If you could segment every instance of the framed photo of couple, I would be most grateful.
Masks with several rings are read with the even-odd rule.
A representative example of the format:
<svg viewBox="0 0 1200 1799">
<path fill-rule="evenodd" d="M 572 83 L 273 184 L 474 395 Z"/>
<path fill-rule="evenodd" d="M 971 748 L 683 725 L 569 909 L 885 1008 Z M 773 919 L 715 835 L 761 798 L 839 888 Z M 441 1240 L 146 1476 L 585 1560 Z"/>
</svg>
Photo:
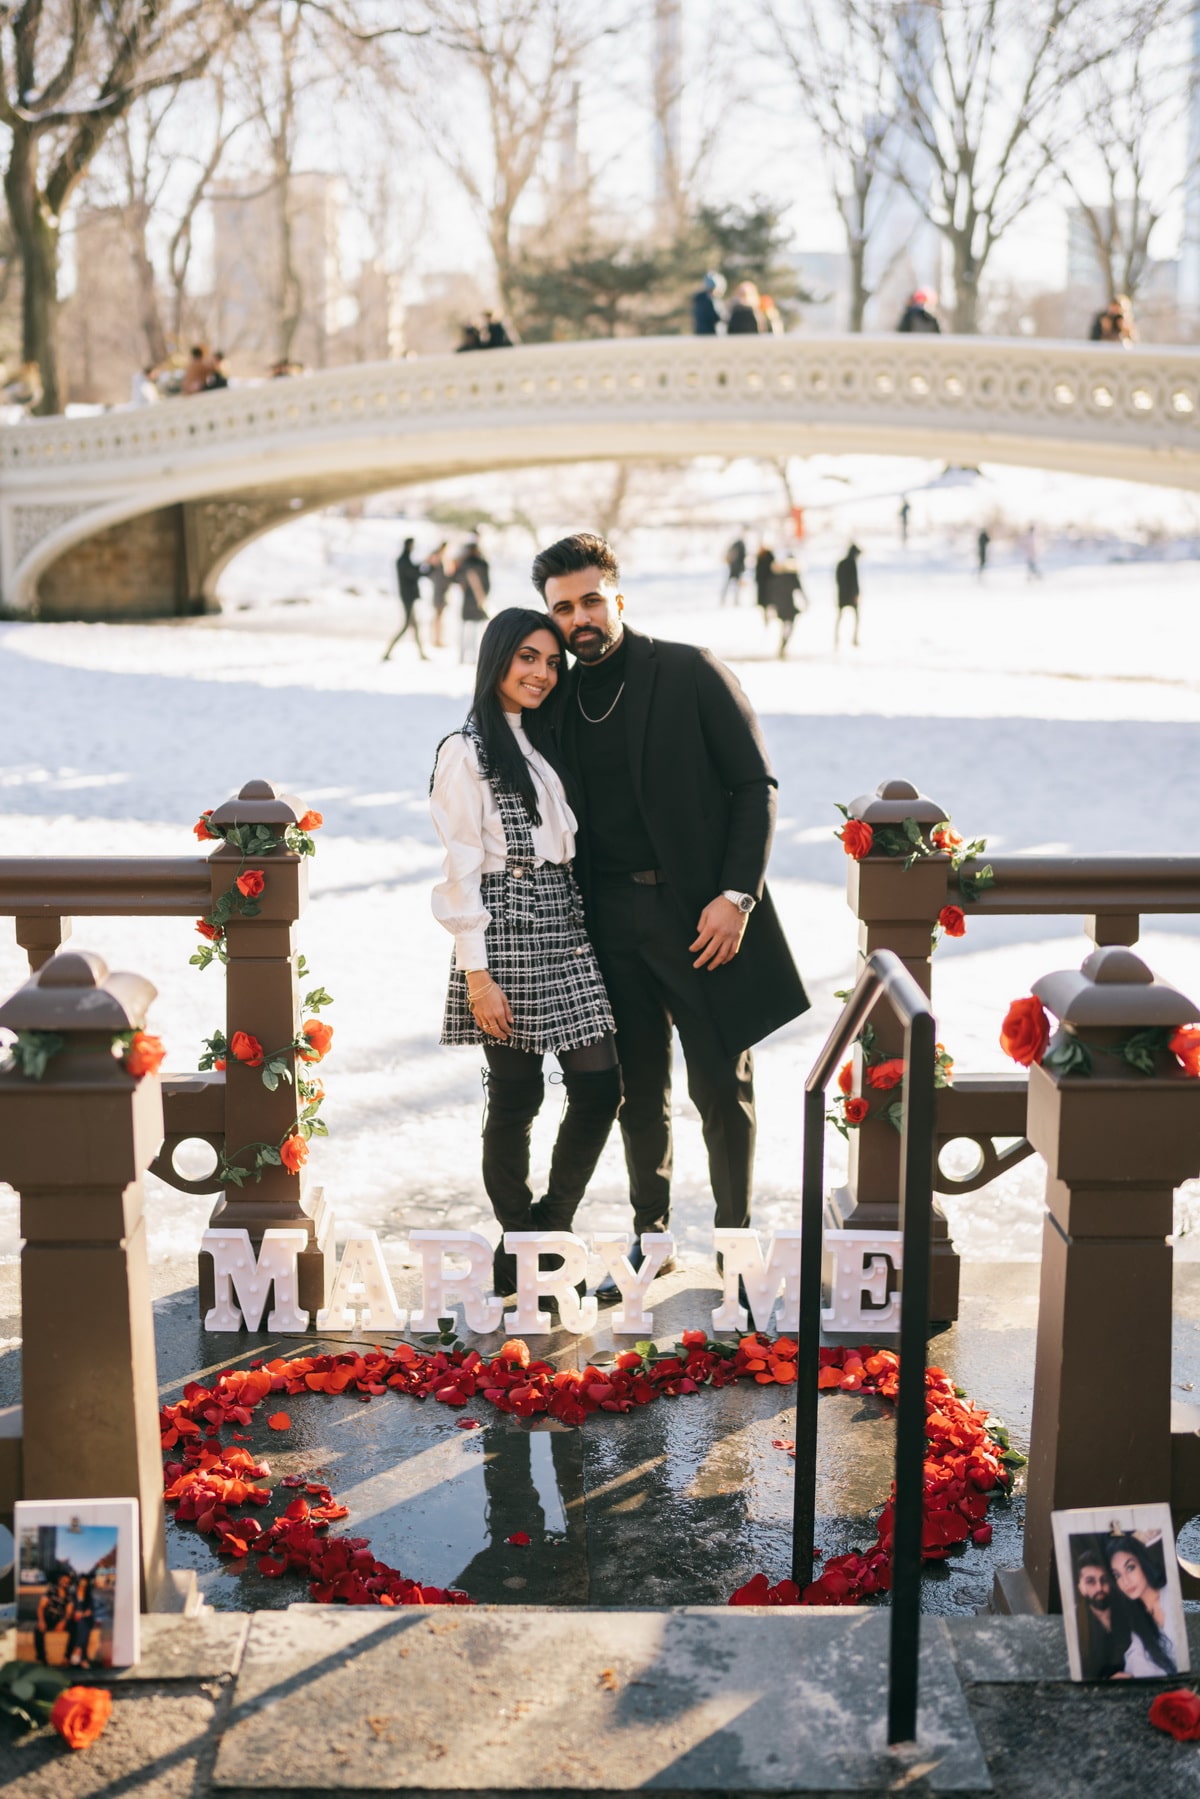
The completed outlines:
<svg viewBox="0 0 1200 1799">
<path fill-rule="evenodd" d="M 139 1535 L 138 1502 L 134 1499 L 16 1502 L 14 1528 L 17 1615 L 17 1659 L 71 1671 L 135 1665 L 139 1654 Z"/>
<path fill-rule="evenodd" d="M 1070 1510 L 1053 1513 L 1054 1542 L 1071 1674 L 1074 1680 L 1164 1679 L 1190 1670 L 1190 1662 L 1170 1506 L 1164 1503 L 1090 1510 Z"/>
</svg>

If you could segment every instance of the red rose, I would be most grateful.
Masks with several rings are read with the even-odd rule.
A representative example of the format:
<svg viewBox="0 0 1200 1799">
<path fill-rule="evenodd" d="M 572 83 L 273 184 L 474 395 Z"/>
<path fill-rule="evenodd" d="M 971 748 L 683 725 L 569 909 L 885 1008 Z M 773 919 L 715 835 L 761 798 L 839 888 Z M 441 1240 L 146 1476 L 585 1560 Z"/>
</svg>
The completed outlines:
<svg viewBox="0 0 1200 1799">
<path fill-rule="evenodd" d="M 226 1068 L 226 1059 L 223 1057 L 214 1059 L 213 1066 L 214 1070 L 224 1072 Z"/>
<path fill-rule="evenodd" d="M 703 1347 L 707 1340 L 706 1334 L 703 1330 L 695 1329 L 683 1330 L 681 1341 L 685 1347 Z"/>
<path fill-rule="evenodd" d="M 213 809 L 209 809 L 202 814 L 193 828 L 195 837 L 202 841 L 208 840 L 219 841 L 219 834 L 212 831 L 209 827 L 207 822 L 212 816 Z"/>
<path fill-rule="evenodd" d="M 1151 1723 L 1180 1741 L 1200 1741 L 1200 1700 L 1194 1690 L 1184 1688 L 1158 1694 L 1150 1706 L 1148 1716 Z"/>
<path fill-rule="evenodd" d="M 873 846 L 873 830 L 870 824 L 856 819 L 848 819 L 841 831 L 836 834 L 842 842 L 846 854 L 857 860 L 861 860 L 867 856 Z"/>
<path fill-rule="evenodd" d="M 299 1051 L 305 1061 L 319 1061 L 329 1052 L 333 1037 L 333 1027 L 320 1020 L 314 1018 L 304 1021 L 300 1033 L 308 1040 L 309 1049 Z"/>
<path fill-rule="evenodd" d="M 867 1101 L 863 1098 L 848 1098 L 845 1103 L 844 1112 L 845 1122 L 849 1125 L 858 1126 L 868 1117 L 870 1108 Z"/>
<path fill-rule="evenodd" d="M 938 923 L 947 936 L 954 937 L 962 937 L 965 933 L 965 916 L 962 908 L 955 905 L 946 905 L 940 912 L 938 916 Z"/>
<path fill-rule="evenodd" d="M 106 1727 L 112 1712 L 112 1697 L 107 1689 L 73 1686 L 62 1691 L 55 1701 L 50 1714 L 50 1722 L 73 1751 L 85 1748 L 98 1739 Z"/>
<path fill-rule="evenodd" d="M 299 821 L 299 829 L 306 833 L 311 833 L 321 828 L 323 824 L 323 815 L 317 810 L 307 810 Z"/>
<path fill-rule="evenodd" d="M 962 847 L 963 839 L 952 827 L 948 820 L 934 826 L 930 833 L 930 843 L 938 849 L 950 852 Z"/>
<path fill-rule="evenodd" d="M 204 919 L 199 919 L 196 924 L 196 931 L 210 941 L 215 942 L 220 940 L 224 934 L 223 928 Z"/>
<path fill-rule="evenodd" d="M 257 1038 L 243 1031 L 236 1031 L 229 1046 L 233 1056 L 248 1067 L 252 1068 L 261 1066 L 264 1058 L 262 1045 Z"/>
<path fill-rule="evenodd" d="M 265 886 L 265 879 L 263 873 L 257 870 L 248 870 L 237 877 L 236 886 L 238 890 L 244 897 L 253 899 L 257 898 L 263 893 Z"/>
<path fill-rule="evenodd" d="M 149 1073 L 156 1072 L 165 1058 L 165 1049 L 159 1037 L 138 1030 L 134 1035 L 124 1055 L 124 1065 L 128 1073 L 137 1078 Z"/>
<path fill-rule="evenodd" d="M 1019 1064 L 1027 1067 L 1035 1063 L 1040 1064 L 1048 1046 L 1050 1034 L 1049 1019 L 1040 1001 L 1034 995 L 1012 1001 L 1002 1025 L 999 1040 L 1003 1051 Z"/>
<path fill-rule="evenodd" d="M 1171 1038 L 1168 1047 L 1171 1053 L 1176 1056 L 1187 1074 L 1194 1077 L 1200 1077 L 1200 1026 L 1188 1025 L 1177 1030 Z"/>
<path fill-rule="evenodd" d="M 837 1084 L 841 1092 L 848 1096 L 852 1092 L 853 1074 L 853 1062 L 847 1061 L 840 1070 L 837 1079 Z"/>
<path fill-rule="evenodd" d="M 522 1367 L 528 1367 L 530 1362 L 530 1353 L 528 1347 L 522 1339 L 512 1339 L 506 1341 L 501 1347 L 498 1353 L 498 1359 L 505 1362 L 514 1363 Z"/>
<path fill-rule="evenodd" d="M 903 1081 L 905 1073 L 905 1064 L 902 1058 L 890 1058 L 867 1068 L 867 1082 L 873 1088 L 880 1091 L 888 1091 L 899 1085 Z"/>
<path fill-rule="evenodd" d="M 298 1173 L 301 1167 L 308 1161 L 309 1147 L 304 1137 L 294 1133 L 283 1141 L 280 1147 L 280 1156 L 282 1164 L 293 1174 Z"/>
</svg>

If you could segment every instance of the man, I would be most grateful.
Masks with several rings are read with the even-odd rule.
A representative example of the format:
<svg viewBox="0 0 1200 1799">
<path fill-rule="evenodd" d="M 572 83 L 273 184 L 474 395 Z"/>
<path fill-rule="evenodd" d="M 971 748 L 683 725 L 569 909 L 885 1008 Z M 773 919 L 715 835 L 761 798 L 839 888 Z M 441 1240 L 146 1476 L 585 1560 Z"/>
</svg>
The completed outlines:
<svg viewBox="0 0 1200 1799">
<path fill-rule="evenodd" d="M 491 311 L 485 311 L 482 316 L 481 347 L 485 349 L 504 347 L 513 347 L 513 339 L 504 322 Z"/>
<path fill-rule="evenodd" d="M 716 336 L 725 320 L 725 315 L 721 302 L 726 286 L 724 277 L 718 271 L 710 271 L 705 275 L 701 288 L 691 296 L 694 335 Z"/>
<path fill-rule="evenodd" d="M 457 564 L 454 577 L 462 593 L 460 628 L 460 663 L 474 661 L 480 633 L 489 616 L 486 603 L 490 588 L 490 566 L 482 554 L 478 541 L 472 540 L 466 544 Z"/>
<path fill-rule="evenodd" d="M 399 595 L 404 615 L 402 624 L 385 650 L 382 661 L 388 661 L 396 645 L 411 630 L 421 660 L 429 660 L 422 644 L 415 608 L 420 596 L 420 578 L 422 570 L 413 560 L 414 539 L 410 536 L 404 540 L 402 550 L 395 564 Z"/>
<path fill-rule="evenodd" d="M 845 555 L 836 565 L 835 574 L 837 597 L 837 611 L 835 629 L 835 650 L 839 645 L 840 633 L 844 612 L 853 611 L 853 644 L 856 648 L 859 643 L 859 609 L 860 587 L 858 568 L 859 547 L 852 542 Z"/>
<path fill-rule="evenodd" d="M 976 538 L 977 558 L 977 578 L 981 581 L 987 566 L 988 551 L 991 540 L 986 528 L 981 528 Z"/>
<path fill-rule="evenodd" d="M 680 1033 L 691 1096 L 702 1118 L 717 1226 L 739 1228 L 749 1225 L 755 1130 L 752 1045 L 806 1010 L 808 1001 L 763 881 L 774 829 L 776 785 L 753 713 L 737 681 L 705 649 L 657 641 L 625 627 L 617 559 L 603 538 L 583 532 L 555 543 L 535 557 L 532 580 L 578 661 L 570 677 L 561 742 L 580 822 L 575 863 L 588 909 L 589 928 L 613 1006 L 624 1085 L 621 1119 L 636 1237 L 630 1260 L 642 1266 L 641 1235 L 666 1229 L 670 1213 L 672 1028 Z M 597 1297 L 617 1298 L 616 1283 L 604 1282 Z"/>
<path fill-rule="evenodd" d="M 730 545 L 726 553 L 727 576 L 721 592 L 720 603 L 723 607 L 732 589 L 734 605 L 739 603 L 742 584 L 745 576 L 747 564 L 747 547 L 744 539 L 740 534 Z"/>
<path fill-rule="evenodd" d="M 937 302 L 936 294 L 917 289 L 911 296 L 897 327 L 900 333 L 940 334 L 941 328 L 939 320 L 931 309 Z"/>
<path fill-rule="evenodd" d="M 1095 1548 L 1086 1548 L 1077 1553 L 1073 1562 L 1076 1593 L 1081 1604 L 1077 1608 L 1080 1625 L 1080 1652 L 1083 1677 L 1090 1680 L 1110 1679 L 1124 1671 L 1124 1644 L 1120 1644 L 1114 1630 L 1110 1574 L 1102 1554 Z"/>
</svg>

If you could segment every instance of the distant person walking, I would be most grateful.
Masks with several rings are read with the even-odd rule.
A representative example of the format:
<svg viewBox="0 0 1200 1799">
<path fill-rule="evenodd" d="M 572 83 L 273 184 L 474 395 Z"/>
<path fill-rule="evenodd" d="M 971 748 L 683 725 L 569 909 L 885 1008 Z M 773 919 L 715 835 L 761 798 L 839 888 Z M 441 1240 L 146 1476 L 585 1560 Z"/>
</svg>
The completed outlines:
<svg viewBox="0 0 1200 1799">
<path fill-rule="evenodd" d="M 1132 304 L 1128 296 L 1118 295 L 1113 297 L 1105 308 L 1095 316 L 1089 335 L 1090 341 L 1123 345 L 1136 341 L 1138 335 L 1134 319 Z"/>
<path fill-rule="evenodd" d="M 202 345 L 192 345 L 183 376 L 179 392 L 184 396 L 191 396 L 204 391 L 214 367 L 212 359 L 206 347 Z"/>
<path fill-rule="evenodd" d="M 489 616 L 487 609 L 487 598 L 490 591 L 490 568 L 475 539 L 466 544 L 457 564 L 454 577 L 462 595 L 460 625 L 459 660 L 462 664 L 475 659 L 480 633 Z"/>
<path fill-rule="evenodd" d="M 1038 559 L 1039 553 L 1039 543 L 1036 525 L 1030 524 L 1019 539 L 1019 547 L 1024 558 L 1027 580 L 1031 582 L 1043 579 Z"/>
<path fill-rule="evenodd" d="M 901 546 L 907 546 L 911 508 L 907 496 L 904 496 L 898 514 L 900 533 Z"/>
<path fill-rule="evenodd" d="M 514 340 L 504 322 L 489 309 L 482 314 L 481 347 L 487 349 L 506 347 L 514 347 Z"/>
<path fill-rule="evenodd" d="M 727 335 L 756 334 L 767 331 L 767 323 L 761 311 L 758 289 L 752 281 L 742 281 L 734 291 L 734 302 L 729 313 L 727 325 Z"/>
<path fill-rule="evenodd" d="M 415 607 L 420 597 L 420 579 L 421 571 L 412 558 L 414 539 L 410 537 L 405 539 L 400 555 L 395 563 L 399 595 L 404 615 L 401 626 L 385 650 L 382 660 L 386 662 L 390 659 L 392 651 L 404 636 L 411 630 L 421 660 L 429 660 L 420 639 L 419 625 L 415 613 Z"/>
<path fill-rule="evenodd" d="M 853 647 L 859 647 L 859 611 L 860 589 L 858 559 L 861 553 L 858 544 L 851 542 L 845 555 L 836 565 L 835 576 L 837 599 L 837 614 L 835 626 L 835 650 L 839 647 L 840 633 L 844 614 L 848 611 L 853 611 Z"/>
<path fill-rule="evenodd" d="M 807 604 L 799 572 L 793 560 L 786 559 L 781 563 L 773 566 L 768 585 L 770 604 L 780 622 L 781 632 L 778 653 L 780 659 L 785 659 L 796 620 Z"/>
<path fill-rule="evenodd" d="M 768 295 L 761 295 L 759 305 L 761 317 L 763 321 L 763 328 L 769 333 L 775 335 L 783 335 L 785 331 L 784 321 L 777 305 L 773 298 Z"/>
<path fill-rule="evenodd" d="M 760 547 L 755 560 L 754 576 L 756 595 L 756 602 L 762 612 L 764 625 L 768 623 L 771 607 L 770 584 L 774 566 L 774 551 L 764 542 Z"/>
<path fill-rule="evenodd" d="M 987 564 L 988 551 L 991 539 L 985 527 L 979 531 L 976 539 L 977 553 L 977 578 L 982 580 Z"/>
<path fill-rule="evenodd" d="M 937 305 L 937 295 L 931 291 L 919 289 L 913 292 L 897 326 L 899 333 L 941 334 L 941 325 L 932 308 Z"/>
<path fill-rule="evenodd" d="M 739 535 L 730 545 L 726 553 L 726 566 L 727 572 L 720 599 L 720 605 L 724 606 L 732 589 L 732 604 L 738 604 L 747 566 L 747 547 L 743 538 Z"/>
<path fill-rule="evenodd" d="M 160 397 L 155 378 L 155 370 L 152 364 L 135 372 L 132 378 L 130 402 L 133 407 L 140 407 L 158 403 Z"/>
<path fill-rule="evenodd" d="M 228 374 L 225 368 L 225 356 L 223 351 L 218 349 L 212 357 L 210 370 L 205 383 L 206 392 L 228 388 L 229 382 Z"/>
<path fill-rule="evenodd" d="M 693 331 L 695 335 L 716 336 L 726 320 L 722 300 L 726 286 L 724 277 L 718 271 L 709 271 L 705 275 L 700 289 L 691 296 Z"/>
<path fill-rule="evenodd" d="M 448 602 L 448 591 L 453 579 L 453 565 L 447 562 L 447 544 L 444 539 L 430 554 L 420 566 L 420 573 L 429 580 L 433 613 L 432 642 L 435 647 L 444 647 L 444 617 Z"/>
<path fill-rule="evenodd" d="M 480 330 L 476 324 L 468 322 L 463 324 L 460 328 L 460 341 L 456 347 L 456 353 L 481 350 L 484 346 Z"/>
</svg>

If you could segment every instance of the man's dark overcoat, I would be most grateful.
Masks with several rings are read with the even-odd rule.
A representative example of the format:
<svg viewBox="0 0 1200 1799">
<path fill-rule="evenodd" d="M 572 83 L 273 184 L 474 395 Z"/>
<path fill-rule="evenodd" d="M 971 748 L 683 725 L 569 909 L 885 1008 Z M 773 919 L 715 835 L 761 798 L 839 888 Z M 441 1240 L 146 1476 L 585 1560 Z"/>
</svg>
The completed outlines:
<svg viewBox="0 0 1200 1799">
<path fill-rule="evenodd" d="M 623 699 L 631 771 L 640 808 L 672 901 L 676 904 L 685 947 L 695 939 L 697 921 L 706 905 L 728 888 L 756 897 L 738 956 L 716 971 L 695 970 L 696 995 L 709 1013 L 726 1052 L 736 1055 L 808 1009 L 809 1003 L 764 881 L 774 829 L 777 788 L 756 718 L 737 680 L 706 650 L 692 645 L 659 641 L 626 627 L 626 688 Z M 587 903 L 591 883 L 582 784 L 578 777 L 582 733 L 588 729 L 578 710 L 579 667 L 570 675 L 561 727 L 561 750 L 570 780 L 570 801 L 580 821 L 575 868 Z"/>
</svg>

